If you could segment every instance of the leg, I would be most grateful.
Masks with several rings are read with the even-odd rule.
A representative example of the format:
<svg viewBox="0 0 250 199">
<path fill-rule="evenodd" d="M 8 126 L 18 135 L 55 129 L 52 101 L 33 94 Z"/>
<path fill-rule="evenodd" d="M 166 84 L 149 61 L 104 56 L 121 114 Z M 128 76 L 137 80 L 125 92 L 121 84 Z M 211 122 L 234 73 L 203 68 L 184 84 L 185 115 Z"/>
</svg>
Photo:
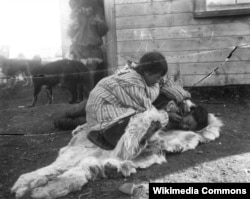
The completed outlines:
<svg viewBox="0 0 250 199">
<path fill-rule="evenodd" d="M 90 70 L 86 70 L 82 73 L 84 74 L 80 76 L 80 80 L 79 85 L 82 87 L 83 91 L 83 97 L 84 99 L 88 99 L 89 94 L 90 92 L 94 87 L 94 81 L 89 71 Z"/>
<path fill-rule="evenodd" d="M 23 73 L 21 74 L 24 82 L 22 86 L 25 87 L 27 87 L 29 84 L 29 80 L 27 75 L 25 74 L 27 73 Z"/>
<path fill-rule="evenodd" d="M 50 104 L 54 101 L 53 100 L 52 87 L 51 86 L 47 86 L 46 89 L 46 91 L 48 99 L 48 104 Z"/>
<path fill-rule="evenodd" d="M 27 106 L 30 107 L 34 107 L 37 101 L 38 96 L 41 90 L 42 85 L 41 87 L 41 85 L 36 85 L 38 84 L 34 83 L 34 91 L 33 100 L 31 104 L 32 105 Z"/>
<path fill-rule="evenodd" d="M 86 122 L 86 118 L 84 117 L 74 118 L 76 119 L 64 117 L 59 117 L 61 118 L 56 118 L 54 121 L 54 126 L 59 129 L 66 130 L 72 130 L 76 128 L 76 127 L 85 123 Z"/>
<path fill-rule="evenodd" d="M 85 111 L 87 100 L 83 101 L 81 103 L 74 105 L 73 106 L 73 107 L 66 111 L 65 116 L 71 118 L 85 117 L 86 115 L 86 111 Z"/>
<path fill-rule="evenodd" d="M 94 84 L 96 85 L 100 80 L 106 76 L 107 76 L 107 70 L 105 65 L 103 61 L 102 61 L 99 63 L 98 61 L 96 69 L 94 76 Z"/>
<path fill-rule="evenodd" d="M 79 102 L 83 101 L 84 97 L 84 89 L 82 84 L 78 83 L 78 88 L 77 86 L 78 94 L 78 99 L 81 101 Z"/>
<path fill-rule="evenodd" d="M 13 75 L 13 77 L 11 77 L 7 79 L 7 83 L 6 88 L 9 89 L 13 89 L 15 87 L 16 83 L 16 79 Z"/>
<path fill-rule="evenodd" d="M 29 86 L 33 85 L 32 84 L 32 78 L 31 77 L 26 75 L 25 73 L 24 75 L 24 79 L 25 83 L 23 85 L 24 87 Z"/>
<path fill-rule="evenodd" d="M 71 98 L 69 102 L 71 104 L 78 102 L 77 101 L 77 83 L 75 82 L 69 82 L 67 83 L 68 87 L 68 88 L 70 92 L 72 97 Z"/>
</svg>

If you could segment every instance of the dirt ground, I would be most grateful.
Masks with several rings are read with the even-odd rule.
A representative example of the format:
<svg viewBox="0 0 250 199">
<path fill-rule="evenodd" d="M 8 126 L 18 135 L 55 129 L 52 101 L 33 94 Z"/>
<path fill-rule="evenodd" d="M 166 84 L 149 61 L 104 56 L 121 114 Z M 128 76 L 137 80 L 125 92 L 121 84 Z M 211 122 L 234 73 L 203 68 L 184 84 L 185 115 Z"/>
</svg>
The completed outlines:
<svg viewBox="0 0 250 199">
<path fill-rule="evenodd" d="M 200 145 L 194 150 L 178 154 L 172 154 L 167 156 L 167 163 L 160 165 L 155 165 L 147 169 L 142 169 L 130 177 L 125 178 L 118 174 L 110 173 L 108 179 L 98 179 L 89 183 L 80 191 L 72 193 L 62 199 L 102 198 L 117 199 L 123 199 L 131 197 L 122 193 L 118 189 L 121 185 L 127 182 L 139 183 L 152 181 L 169 182 L 250 182 L 250 135 L 249 131 L 250 127 L 250 107 L 249 88 L 236 87 L 227 89 L 223 88 L 207 88 L 191 90 L 194 102 L 204 105 L 210 112 L 221 118 L 224 123 L 220 138 L 211 143 Z M 59 149 L 67 144 L 71 138 L 71 132 L 62 132 L 54 128 L 53 123 L 54 118 L 59 115 L 72 105 L 67 104 L 69 93 L 61 88 L 54 89 L 54 104 L 50 105 L 46 105 L 47 98 L 45 92 L 41 93 L 35 108 L 25 108 L 30 102 L 31 104 L 33 88 L 24 88 L 19 84 L 14 90 L 4 90 L 0 88 L 0 195 L 0 199 L 11 199 L 15 197 L 10 192 L 10 188 L 21 174 L 29 172 L 52 163 L 55 159 Z"/>
</svg>

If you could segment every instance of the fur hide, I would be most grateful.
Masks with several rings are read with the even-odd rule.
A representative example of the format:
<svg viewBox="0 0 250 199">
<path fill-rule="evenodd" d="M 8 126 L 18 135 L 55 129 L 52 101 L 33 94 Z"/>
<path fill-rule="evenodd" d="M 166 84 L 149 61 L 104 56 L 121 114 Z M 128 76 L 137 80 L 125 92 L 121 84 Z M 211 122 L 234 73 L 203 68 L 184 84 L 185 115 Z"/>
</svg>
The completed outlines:
<svg viewBox="0 0 250 199">
<path fill-rule="evenodd" d="M 204 129 L 199 132 L 185 131 L 171 131 L 165 132 L 161 130 L 157 131 L 145 144 L 141 145 L 139 143 L 142 138 L 145 134 L 147 129 L 152 121 L 159 121 L 164 125 L 168 120 L 168 115 L 153 109 L 140 114 L 135 115 L 130 121 L 125 133 L 119 141 L 116 147 L 113 151 L 109 151 L 103 150 L 91 143 L 87 138 L 88 127 L 86 124 L 73 131 L 73 137 L 69 144 L 60 150 L 58 157 L 52 164 L 29 173 L 21 175 L 11 189 L 16 194 L 16 198 L 23 198 L 29 196 L 32 198 L 40 199 L 44 198 L 49 199 L 56 198 L 67 195 L 68 193 L 79 190 L 90 180 L 94 180 L 97 176 L 105 177 L 105 171 L 107 167 L 117 168 L 117 172 L 121 172 L 123 176 L 129 176 L 136 172 L 136 168 L 146 168 L 154 164 L 160 164 L 166 161 L 165 152 L 183 152 L 194 148 L 200 143 L 206 143 L 214 140 L 219 137 L 220 128 L 224 124 L 212 114 L 209 114 L 209 125 Z"/>
</svg>

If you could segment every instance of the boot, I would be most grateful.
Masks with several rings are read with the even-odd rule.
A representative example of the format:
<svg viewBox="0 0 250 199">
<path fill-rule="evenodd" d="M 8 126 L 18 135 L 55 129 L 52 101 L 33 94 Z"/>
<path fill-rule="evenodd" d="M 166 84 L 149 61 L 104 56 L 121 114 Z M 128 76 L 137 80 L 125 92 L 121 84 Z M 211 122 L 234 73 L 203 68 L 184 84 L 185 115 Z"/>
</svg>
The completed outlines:
<svg viewBox="0 0 250 199">
<path fill-rule="evenodd" d="M 64 130 L 73 130 L 79 125 L 81 125 L 77 119 L 74 119 L 63 117 L 59 118 L 56 118 L 54 121 L 54 126 L 59 129 Z"/>
</svg>

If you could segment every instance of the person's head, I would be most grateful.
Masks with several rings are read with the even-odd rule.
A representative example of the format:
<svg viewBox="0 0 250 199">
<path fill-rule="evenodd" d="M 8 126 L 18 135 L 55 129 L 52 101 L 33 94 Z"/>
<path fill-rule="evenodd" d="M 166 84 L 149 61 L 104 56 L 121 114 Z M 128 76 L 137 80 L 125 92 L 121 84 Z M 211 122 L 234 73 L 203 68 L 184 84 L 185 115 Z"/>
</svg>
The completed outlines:
<svg viewBox="0 0 250 199">
<path fill-rule="evenodd" d="M 166 60 L 164 56 L 158 52 L 149 52 L 145 54 L 141 57 L 141 58 L 138 65 L 135 69 L 140 75 L 142 75 L 146 82 L 148 86 L 152 86 L 156 83 L 159 82 L 162 77 L 167 73 L 168 69 L 168 65 Z"/>
<path fill-rule="evenodd" d="M 181 122 L 181 128 L 185 130 L 189 130 L 198 131 L 204 128 L 208 125 L 208 113 L 206 109 L 202 106 L 195 106 L 190 113 L 183 117 L 182 121 Z"/>
</svg>

